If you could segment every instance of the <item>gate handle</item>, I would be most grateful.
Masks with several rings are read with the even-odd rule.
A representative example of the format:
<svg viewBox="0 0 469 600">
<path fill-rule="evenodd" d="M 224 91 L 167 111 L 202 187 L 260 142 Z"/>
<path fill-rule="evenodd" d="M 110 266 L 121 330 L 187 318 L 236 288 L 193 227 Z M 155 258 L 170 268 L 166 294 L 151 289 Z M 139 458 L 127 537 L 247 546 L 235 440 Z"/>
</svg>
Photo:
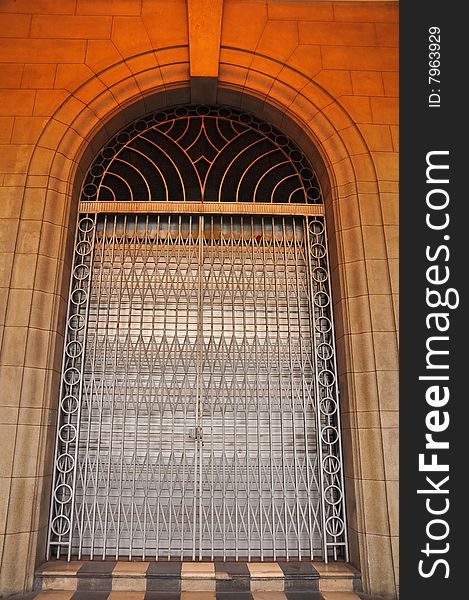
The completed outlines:
<svg viewBox="0 0 469 600">
<path fill-rule="evenodd" d="M 203 438 L 203 431 L 201 426 L 197 426 L 193 428 L 192 428 L 189 433 L 189 438 L 197 441 L 198 440 L 202 440 Z"/>
</svg>

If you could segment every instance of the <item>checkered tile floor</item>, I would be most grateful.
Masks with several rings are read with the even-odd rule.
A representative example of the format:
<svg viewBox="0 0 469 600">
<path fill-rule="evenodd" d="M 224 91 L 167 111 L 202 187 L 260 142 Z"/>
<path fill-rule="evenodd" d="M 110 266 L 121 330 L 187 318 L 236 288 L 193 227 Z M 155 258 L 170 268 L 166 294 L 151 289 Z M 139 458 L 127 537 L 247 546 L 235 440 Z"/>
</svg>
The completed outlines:
<svg viewBox="0 0 469 600">
<path fill-rule="evenodd" d="M 115 592 L 51 591 L 43 591 L 22 595 L 9 596 L 7 600 L 115 600 L 379 600 L 359 593 L 337 591 L 333 592 L 274 592 L 270 591 L 256 592 L 223 592 L 219 593 L 203 592 L 121 592 Z"/>
<path fill-rule="evenodd" d="M 361 594 L 360 574 L 353 566 L 344 563 L 296 562 L 180 562 L 162 561 L 156 562 L 66 561 L 49 561 L 37 570 L 35 587 L 38 591 L 26 594 L 9 596 L 13 600 L 204 600 L 376 600 Z"/>
<path fill-rule="evenodd" d="M 101 561 L 49 561 L 36 571 L 37 589 L 58 589 L 47 586 L 57 577 L 69 587 L 63 588 L 75 591 L 125 591 L 129 590 L 141 592 L 183 592 L 196 591 L 217 592 L 304 591 L 320 591 L 326 589 L 320 586 L 320 581 L 329 580 L 340 580 L 341 591 L 360 591 L 360 575 L 354 567 L 345 563 L 326 563 L 305 561 L 239 562 L 198 562 L 156 561 L 151 562 Z M 306 590 L 298 590 L 296 584 L 306 585 Z M 233 591 L 233 584 L 237 589 Z"/>
</svg>

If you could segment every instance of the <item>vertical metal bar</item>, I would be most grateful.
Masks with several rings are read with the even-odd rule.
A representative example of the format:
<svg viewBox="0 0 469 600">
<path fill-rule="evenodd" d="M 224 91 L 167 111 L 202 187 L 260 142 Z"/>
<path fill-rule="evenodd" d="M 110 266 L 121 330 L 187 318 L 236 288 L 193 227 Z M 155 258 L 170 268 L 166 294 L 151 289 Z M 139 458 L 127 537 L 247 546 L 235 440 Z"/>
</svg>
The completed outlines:
<svg viewBox="0 0 469 600">
<path fill-rule="evenodd" d="M 115 397 L 113 400 L 116 404 L 117 415 L 116 416 L 117 421 L 116 428 L 113 432 L 113 436 L 119 425 L 119 411 L 122 424 L 121 438 L 116 445 L 118 458 L 116 462 L 120 465 L 118 485 L 117 507 L 116 512 L 117 517 L 116 526 L 116 535 L 115 558 L 119 559 L 119 546 L 121 537 L 120 524 L 121 526 L 123 476 L 124 458 L 123 454 L 124 436 L 123 425 L 125 421 L 125 412 L 126 408 L 125 395 L 125 390 L 127 386 L 127 379 L 125 379 L 124 388 L 124 394 L 118 380 L 118 364 L 117 371 L 115 375 L 118 392 L 117 403 Z M 123 298 L 122 290 L 126 274 L 126 255 L 127 251 L 126 242 L 127 215 L 124 215 L 123 229 L 121 249 L 122 259 L 120 274 L 118 281 L 118 297 Z M 119 302 L 117 317 L 117 323 L 121 323 L 122 302 Z M 121 343 L 123 352 L 128 351 L 128 340 L 124 337 Z"/>
<path fill-rule="evenodd" d="M 302 390 L 303 412 L 304 442 L 305 463 L 308 511 L 308 526 L 310 549 L 310 560 L 314 560 L 313 531 L 312 508 L 310 473 L 310 459 L 309 434 L 307 424 L 307 402 L 305 384 L 304 362 L 305 350 L 303 346 L 303 337 L 300 325 L 299 345 L 300 343 L 300 354 L 302 358 Z M 297 296 L 297 302 L 299 317 L 301 313 L 300 286 L 298 270 L 299 261 L 296 242 L 299 235 L 296 230 L 296 222 L 293 217 L 293 233 L 295 242 L 294 246 L 296 269 L 295 268 Z M 303 245 L 305 256 L 308 250 L 306 246 L 306 233 L 304 230 L 306 226 L 306 221 L 303 217 L 302 221 L 303 227 Z M 314 331 L 312 328 L 311 313 L 312 307 L 308 305 L 308 309 L 310 324 L 311 336 L 314 336 Z"/>
<path fill-rule="evenodd" d="M 156 355 L 158 368 L 159 384 L 154 390 L 156 407 L 158 411 L 158 450 L 157 473 L 157 485 L 159 492 L 155 500 L 155 560 L 159 560 L 160 552 L 163 536 L 160 524 L 161 518 L 164 489 L 162 480 L 165 470 L 164 466 L 163 445 L 164 410 L 165 410 L 164 400 L 165 388 L 164 371 L 165 367 L 163 343 L 166 329 L 166 311 L 164 310 L 165 292 L 163 285 L 163 275 L 160 274 L 162 260 L 165 265 L 166 263 L 165 249 L 162 231 L 164 229 L 165 217 L 158 214 L 155 237 L 155 267 L 157 276 L 159 280 L 159 289 L 161 297 L 160 303 L 163 307 L 162 315 L 159 316 L 158 322 L 161 322 L 161 339 L 159 343 L 160 346 Z"/>
<path fill-rule="evenodd" d="M 235 559 L 239 560 L 239 539 L 237 533 L 239 530 L 239 511 L 240 509 L 238 495 L 238 438 L 237 434 L 238 428 L 238 395 L 236 387 L 237 385 L 237 366 L 238 356 L 232 356 L 233 366 L 233 373 L 232 398 L 234 413 L 234 429 L 233 433 L 234 439 L 234 487 L 234 493 L 235 537 Z M 235 240 L 233 222 L 233 215 L 230 218 L 230 244 L 231 254 L 230 258 L 231 278 L 234 288 L 236 284 L 235 265 Z M 236 344 L 236 307 L 234 289 L 230 290 L 231 300 L 232 334 L 231 345 Z"/>
<path fill-rule="evenodd" d="M 330 301 L 330 307 L 329 316 L 331 323 L 330 339 L 333 350 L 333 371 L 335 375 L 335 380 L 334 389 L 337 402 L 336 421 L 336 425 L 338 436 L 338 442 L 337 457 L 339 464 L 339 469 L 340 473 L 339 478 L 342 497 L 340 504 L 341 517 L 344 529 L 343 534 L 345 553 L 345 561 L 349 560 L 347 521 L 345 502 L 345 492 L 341 428 L 340 399 L 340 392 L 338 388 L 338 381 L 337 354 L 335 344 L 335 330 L 332 289 L 329 266 L 328 240 L 326 224 L 326 219 L 322 216 L 323 234 L 323 243 L 326 249 L 325 260 L 325 267 L 327 271 L 329 285 L 328 289 Z M 337 552 L 337 546 L 334 549 L 334 556 L 336 560 L 338 559 Z"/>
<path fill-rule="evenodd" d="M 197 437 L 198 427 L 200 427 L 200 409 L 202 398 L 202 387 L 203 333 L 203 268 L 204 246 L 204 216 L 199 216 L 198 275 L 197 318 L 197 336 L 196 340 L 197 350 L 196 400 L 195 415 L 195 437 Z M 197 539 L 197 524 L 199 528 L 199 558 L 201 558 L 200 553 L 202 543 L 201 494 L 201 485 L 202 481 L 201 462 L 199 440 L 194 440 L 195 445 L 194 494 L 193 533 L 193 542 L 192 557 L 194 561 L 196 557 Z M 197 498 L 199 501 L 197 507 Z"/>
<path fill-rule="evenodd" d="M 258 483 L 259 505 L 259 534 L 260 556 L 262 562 L 264 558 L 263 513 L 262 474 L 262 462 L 260 413 L 261 409 L 259 391 L 260 384 L 259 377 L 258 331 L 256 298 L 257 294 L 255 274 L 256 259 L 255 254 L 255 243 L 254 220 L 252 215 L 250 219 L 251 223 L 251 270 L 252 292 L 252 307 L 254 327 L 254 347 L 256 367 L 255 381 L 256 385 L 255 392 L 256 399 L 257 439 Z"/>
<path fill-rule="evenodd" d="M 138 267 L 137 261 L 138 255 L 138 248 L 141 244 L 138 228 L 140 224 L 138 221 L 139 215 L 136 215 L 134 222 L 134 245 L 130 263 L 133 275 L 137 272 L 136 282 L 132 278 L 131 292 L 132 296 L 129 308 L 129 331 L 133 334 L 133 309 L 138 281 L 140 275 L 137 271 Z M 129 554 L 129 560 L 132 560 L 132 554 L 134 531 L 135 493 L 135 487 L 136 447 L 136 439 L 137 423 L 135 423 L 134 442 L 134 454 L 129 467 L 129 475 L 131 478 L 130 486 L 132 491 L 130 498 L 130 517 Z M 126 404 L 130 404 L 133 408 L 129 420 L 131 420 L 131 416 L 135 411 L 135 418 L 137 421 L 138 407 L 138 402 L 135 397 L 135 385 L 138 385 L 139 374 L 137 370 L 135 374 L 136 381 L 132 381 L 132 388 L 126 396 Z M 134 357 L 140 345 L 136 339 L 137 348 L 132 347 L 132 353 Z M 128 369 L 133 369 L 133 365 L 128 365 Z M 132 337 L 129 341 L 134 344 Z M 132 433 L 131 428 L 129 431 L 130 437 Z"/>
<path fill-rule="evenodd" d="M 92 420 L 92 414 L 91 414 L 93 403 L 91 397 L 88 403 L 89 405 L 87 429 L 85 436 L 86 443 L 85 444 L 84 466 L 83 485 L 83 495 L 81 507 L 81 518 L 78 527 L 79 535 L 78 558 L 81 559 L 85 525 L 85 512 L 87 509 L 87 497 L 86 499 L 89 455 L 89 445 L 90 431 Z M 93 531 L 91 525 L 90 530 L 90 557 L 93 558 Z M 83 392 L 80 396 L 80 418 L 81 424 L 83 427 L 83 413 L 82 408 L 84 397 L 83 399 Z M 84 347 L 86 344 L 90 327 L 89 318 L 87 318 L 87 335 L 84 341 Z M 90 280 L 89 291 L 89 295 L 91 297 L 92 285 Z M 90 267 L 92 271 L 94 268 L 94 260 Z M 78 454 L 77 456 L 76 468 L 78 468 Z"/>
<path fill-rule="evenodd" d="M 125 377 L 124 395 L 120 397 L 122 405 L 122 437 L 120 447 L 120 468 L 119 487 L 117 507 L 117 534 L 115 558 L 119 560 L 121 540 L 121 525 L 123 513 L 123 491 L 124 477 L 123 479 L 125 456 L 125 434 L 127 411 L 128 381 L 128 377 Z M 120 286 L 119 295 L 122 295 L 122 289 L 125 285 L 124 280 L 127 276 L 125 265 L 127 254 L 131 252 L 131 248 L 132 240 L 135 244 L 135 236 L 128 244 L 128 248 L 126 242 L 129 235 L 127 232 L 128 222 L 128 217 L 126 214 L 124 218 L 123 243 L 123 268 L 122 270 L 123 276 L 119 282 Z M 131 340 L 131 303 L 129 298 L 129 312 L 127 326 L 125 351 L 126 349 L 125 371 L 128 372 Z M 134 273 L 134 269 L 131 269 L 131 278 L 133 281 Z M 118 322 L 120 322 L 121 315 L 119 310 L 118 315 Z M 128 287 L 128 280 L 126 284 Z"/>
<path fill-rule="evenodd" d="M 57 415 L 57 429 L 54 453 L 54 466 L 47 546 L 47 558 L 49 558 L 53 546 L 56 546 L 56 556 L 60 559 L 62 547 L 68 547 L 67 552 L 68 561 L 71 557 L 72 542 L 74 523 L 77 461 L 80 430 L 81 387 L 83 378 L 82 371 L 85 359 L 85 351 L 87 320 L 87 306 L 81 313 L 78 302 L 73 309 L 72 294 L 77 289 L 84 291 L 81 283 L 76 287 L 77 281 L 74 270 L 81 265 L 86 266 L 86 262 L 78 262 L 77 246 L 83 233 L 85 234 L 91 232 L 91 245 L 88 276 L 83 278 L 88 280 L 88 296 L 85 304 L 89 304 L 89 291 L 91 283 L 91 275 L 94 241 L 96 230 L 96 215 L 86 214 L 78 218 L 74 241 L 74 259 L 69 288 L 67 315 L 67 328 L 62 358 L 60 402 Z M 66 344 L 67 340 L 81 343 L 81 361 L 79 389 L 76 393 L 76 397 L 72 396 L 73 385 L 66 382 L 65 373 L 67 362 Z M 60 427 L 64 425 L 71 425 L 73 430 L 73 412 L 77 413 L 75 428 L 75 439 L 71 442 L 65 442 L 59 438 Z M 64 405 L 67 396 L 72 403 L 74 397 L 77 405 L 75 411 L 70 410 L 66 415 Z M 92 222 L 92 230 L 82 231 L 80 227 L 81 217 Z M 83 328 L 79 326 L 79 319 L 75 320 L 77 328 L 72 338 L 71 319 L 81 316 L 84 321 Z M 54 523 L 61 520 L 69 525 L 63 530 L 54 530 Z M 60 501 L 57 494 L 59 486 L 63 486 L 65 496 L 61 496 Z M 75 443 L 75 456 L 69 454 L 69 445 Z M 62 456 L 64 470 L 59 474 L 59 462 Z M 83 329 L 82 342 L 79 341 L 77 333 Z M 70 469 L 66 470 L 66 460 L 70 461 Z M 57 542 L 53 541 L 54 534 L 58 538 Z M 65 452 L 61 453 L 61 447 L 65 447 Z M 62 541 L 65 535 L 68 541 Z"/>
<path fill-rule="evenodd" d="M 70 516 L 70 539 L 68 551 L 68 560 L 71 560 L 73 527 L 75 511 L 76 491 L 77 470 L 78 462 L 78 451 L 80 436 L 81 413 L 83 393 L 83 374 L 85 363 L 86 342 L 88 337 L 88 332 L 90 297 L 90 293 L 93 274 L 92 270 L 94 251 L 94 247 L 96 236 L 96 214 L 94 217 L 94 225 L 92 243 L 90 254 L 90 264 L 89 262 L 90 273 L 88 283 L 88 288 L 87 299 L 84 311 L 84 317 L 85 323 L 83 335 L 83 355 L 80 368 L 80 381 L 78 393 L 78 409 L 77 418 L 75 451 L 73 457 L 73 462 L 74 466 L 72 480 L 72 488 L 73 492 Z"/>
<path fill-rule="evenodd" d="M 89 457 L 89 447 L 91 426 L 93 419 L 94 392 L 93 387 L 93 383 L 96 371 L 95 366 L 96 353 L 98 349 L 99 318 L 100 306 L 99 298 L 102 288 L 104 248 L 104 243 L 101 252 L 102 258 L 100 262 L 98 283 L 96 294 L 97 298 L 96 313 L 96 326 L 93 352 L 91 354 L 93 358 L 90 373 L 90 393 L 88 402 L 89 406 L 88 417 L 88 426 L 86 440 L 85 469 L 84 486 L 87 486 L 87 470 Z M 99 460 L 96 460 L 95 482 L 92 514 L 90 532 L 91 539 L 90 552 L 90 558 L 93 560 L 96 525 L 96 514 L 98 499 Z M 98 402 L 98 419 L 99 423 L 98 428 L 97 453 L 100 449 L 102 425 L 102 415 L 104 388 L 104 382 L 102 381 L 100 398 Z M 86 487 L 83 490 L 83 515 L 87 500 L 87 492 Z M 106 344 L 103 344 L 103 356 L 102 358 L 104 366 L 106 359 Z M 78 556 L 81 558 L 83 537 L 81 536 Z M 104 219 L 103 227 L 106 228 L 107 214 Z M 93 261 L 93 269 L 97 261 Z M 106 335 L 108 330 L 106 326 Z M 81 530 L 83 536 L 83 527 Z"/>
<path fill-rule="evenodd" d="M 119 327 L 119 323 L 116 317 L 115 340 L 115 350 L 113 358 L 112 381 L 112 392 L 109 399 L 111 415 L 110 416 L 110 441 L 108 457 L 105 503 L 104 530 L 103 551 L 102 558 L 105 559 L 107 555 L 108 527 L 108 517 L 110 510 L 110 487 L 114 445 L 114 438 L 113 434 L 114 428 L 116 384 L 116 379 L 119 350 L 119 339 L 118 335 Z M 109 286 L 110 295 L 113 288 L 113 267 L 117 255 L 116 246 L 119 248 L 119 242 L 117 238 L 117 215 L 113 215 L 112 244 L 110 252 L 110 257 L 108 261 L 110 274 Z M 106 225 L 103 230 L 103 262 L 105 258 L 104 250 L 108 244 L 107 233 L 107 218 Z M 109 311 L 110 307 L 108 307 L 107 315 L 106 336 L 109 334 Z M 122 300 L 120 294 L 117 298 L 118 303 L 117 314 L 121 311 L 119 307 Z M 122 261 L 120 264 L 120 270 L 122 270 Z M 103 379 L 106 374 L 103 373 Z"/>
<path fill-rule="evenodd" d="M 180 556 L 181 562 L 184 558 L 184 537 L 186 514 L 186 449 L 186 444 L 185 425 L 183 425 L 182 446 L 182 452 L 181 503 L 182 518 L 181 519 Z M 186 277 L 189 275 L 191 267 L 191 246 L 193 245 L 192 236 L 192 215 L 189 218 L 189 232 L 187 240 L 185 244 L 181 235 L 181 240 L 178 246 L 178 263 L 180 266 L 185 254 L 187 258 L 187 272 Z M 185 393 L 183 388 L 182 395 L 184 423 L 190 425 L 188 421 L 187 404 L 187 392 Z M 189 303 L 187 300 L 188 289 L 185 290 L 186 296 L 187 310 L 186 315 L 185 340 L 188 340 L 188 335 L 190 330 L 189 319 Z M 188 366 L 186 366 L 186 370 L 183 381 L 187 381 L 187 374 Z"/>
<path fill-rule="evenodd" d="M 162 487 L 162 472 L 163 450 L 163 435 L 164 413 L 164 404 L 160 395 L 164 394 L 164 387 L 165 383 L 164 378 L 164 366 L 166 362 L 162 356 L 161 381 L 161 390 L 158 395 L 160 406 L 160 418 L 159 429 L 160 433 L 159 440 L 158 478 L 158 485 Z M 159 560 L 159 553 L 162 535 L 160 529 L 160 514 L 162 510 L 161 503 L 161 494 L 159 494 L 156 505 L 156 543 L 155 560 Z M 157 239 L 158 249 L 161 245 L 161 255 L 164 256 L 163 250 L 164 246 L 161 231 L 161 221 L 162 219 L 159 214 L 157 222 L 156 241 Z M 166 329 L 167 310 L 163 310 L 163 336 L 165 335 Z M 168 560 L 170 555 L 168 548 Z"/>
<path fill-rule="evenodd" d="M 313 269 L 311 257 L 310 219 L 306 218 L 307 253 L 308 261 L 308 280 L 310 288 L 311 306 L 311 311 L 313 322 L 313 333 L 312 337 L 313 347 L 314 385 L 316 400 L 317 436 L 318 462 L 319 466 L 318 471 L 320 499 L 321 515 L 321 535 L 323 551 L 323 557 L 326 563 L 328 562 L 325 522 L 326 518 L 325 514 L 324 495 L 323 472 L 323 455 L 321 435 L 322 428 L 319 402 L 320 404 L 318 373 L 317 365 L 316 322 L 314 302 Z"/>
<path fill-rule="evenodd" d="M 136 253 L 134 270 L 137 270 L 138 257 L 142 260 L 141 272 L 138 271 L 137 286 L 139 278 L 141 283 L 140 291 L 141 303 L 138 332 L 138 363 L 135 367 L 136 373 L 136 387 L 133 391 L 135 411 L 134 441 L 133 454 L 133 471 L 131 500 L 132 504 L 131 511 L 130 537 L 129 544 L 129 559 L 131 560 L 134 554 L 134 539 L 136 536 L 134 519 L 138 519 L 138 498 L 136 494 L 137 475 L 137 469 L 139 465 L 138 448 L 139 416 L 142 402 L 140 394 L 140 385 L 143 374 L 141 370 L 142 356 L 142 352 L 144 352 L 144 341 L 143 336 L 144 328 L 145 296 L 144 292 L 147 266 L 148 260 L 148 215 L 144 216 L 142 215 L 139 222 L 138 216 L 135 217 L 136 235 Z M 139 228 L 144 217 L 145 228 L 142 234 L 139 233 Z M 133 286 L 132 290 L 134 295 L 136 292 L 136 288 Z M 144 548 L 141 552 L 145 553 Z"/>
<path fill-rule="evenodd" d="M 226 451 L 227 437 L 225 425 L 226 417 L 226 411 L 228 403 L 225 389 L 223 389 L 223 394 L 222 398 L 223 406 L 220 406 L 221 434 L 222 440 L 220 451 L 221 458 L 222 496 L 222 545 L 223 560 L 225 561 L 227 557 L 226 510 L 227 510 L 226 501 L 226 479 L 227 475 L 226 468 L 227 456 Z M 220 351 L 225 344 L 225 337 L 226 333 L 225 322 L 225 310 L 224 305 L 225 295 L 223 281 L 225 274 L 225 258 L 224 254 L 225 246 L 225 237 L 224 233 L 225 227 L 225 222 L 222 216 L 220 228 L 220 264 L 218 302 L 219 302 L 221 315 Z M 221 353 L 221 361 L 222 365 L 221 369 L 222 375 L 225 379 L 222 385 L 228 387 L 226 379 L 226 369 L 225 360 L 226 354 L 223 350 Z"/>
<path fill-rule="evenodd" d="M 210 385 L 213 387 L 213 382 L 215 367 L 214 354 L 214 350 L 213 346 L 215 342 L 214 321 L 213 291 L 211 287 L 213 283 L 214 254 L 216 250 L 214 226 L 214 217 L 211 215 L 211 233 L 209 242 L 210 252 L 209 256 L 210 262 L 210 268 L 208 280 L 206 280 L 204 274 L 204 290 L 210 290 L 211 294 L 209 295 L 208 302 L 210 313 L 210 338 L 209 349 L 210 353 L 208 357 L 209 373 L 211 381 Z M 210 454 L 211 476 L 210 485 L 211 489 L 210 502 L 210 520 L 211 560 L 214 561 L 214 512 L 215 508 L 214 503 L 214 459 L 215 461 L 213 441 L 214 440 L 213 429 L 213 419 L 214 399 L 212 393 L 209 398 L 204 397 L 204 406 L 209 402 L 210 416 Z M 201 445 L 202 458 L 204 457 L 203 450 L 204 443 L 202 440 Z M 203 488 L 201 488 L 201 496 L 203 493 Z M 205 328 L 205 322 L 202 331 L 203 332 Z M 204 407 L 201 414 L 204 415 Z"/>
<path fill-rule="evenodd" d="M 154 362 L 153 357 L 149 362 L 148 384 L 146 392 L 147 396 L 148 409 L 146 439 L 146 445 L 145 460 L 146 464 L 145 473 L 144 498 L 143 533 L 142 547 L 143 545 L 142 559 L 145 560 L 150 550 L 147 540 L 147 532 L 150 528 L 148 524 L 148 508 L 150 494 L 149 483 L 149 474 L 151 461 L 150 458 L 150 440 L 152 440 L 151 430 L 152 414 L 153 410 L 151 396 L 153 389 L 153 370 Z M 151 294 L 151 324 L 149 344 L 150 349 L 153 343 L 156 343 L 154 335 L 156 320 L 156 300 L 154 282 L 157 277 L 157 259 L 155 256 L 155 251 L 157 239 L 155 232 L 155 240 L 149 235 L 148 242 L 148 251 L 153 267 L 153 274 L 148 273 L 148 288 Z"/>
<path fill-rule="evenodd" d="M 285 472 L 286 468 L 285 463 L 285 458 L 283 450 L 285 446 L 283 424 L 284 405 L 282 383 L 283 367 L 281 349 L 281 330 L 279 318 L 280 311 L 279 308 L 279 295 L 277 273 L 278 273 L 276 240 L 275 239 L 275 217 L 272 217 L 273 254 L 274 268 L 274 286 L 275 294 L 277 333 L 278 376 L 279 380 L 280 422 L 281 456 L 283 493 L 284 507 L 284 535 L 286 555 L 286 559 L 289 560 L 288 527 L 287 489 Z"/>
<path fill-rule="evenodd" d="M 184 263 L 186 269 L 185 278 L 187 279 L 192 263 L 191 259 L 192 245 L 192 216 L 190 219 L 189 226 L 189 235 L 185 240 L 182 227 L 182 217 L 179 218 L 179 229 L 180 239 L 177 248 L 177 258 L 181 281 L 179 293 L 179 299 L 184 290 L 186 297 L 186 302 L 184 303 L 186 322 L 186 328 L 185 335 L 189 330 L 189 316 L 190 304 L 187 300 L 187 295 L 190 291 L 184 280 Z M 180 521 L 181 533 L 180 555 L 182 561 L 184 557 L 184 535 L 186 515 L 185 497 L 186 483 L 185 479 L 186 469 L 186 436 L 182 435 L 182 478 L 180 479 L 181 485 L 181 507 L 182 517 Z M 179 390 L 178 398 L 183 404 L 182 411 L 184 418 L 184 423 L 188 423 L 187 408 L 187 394 L 182 389 L 182 397 Z M 175 335 L 178 340 L 182 339 L 178 328 L 179 317 L 182 313 L 179 300 L 176 305 L 175 316 Z M 187 376 L 189 371 L 189 366 L 186 358 L 183 377 L 183 382 L 187 380 Z M 174 376 L 177 380 L 178 375 L 176 372 Z M 183 433 L 185 425 L 182 424 Z"/>
<path fill-rule="evenodd" d="M 294 461 L 294 478 L 295 494 L 298 553 L 299 560 L 301 560 L 300 520 L 299 492 L 297 466 L 298 464 L 295 419 L 294 388 L 294 377 L 295 377 L 293 364 L 291 338 L 293 333 L 291 321 L 291 314 L 292 312 L 289 298 L 290 292 L 288 276 L 288 267 L 287 238 L 285 224 L 285 217 L 282 217 L 283 244 L 284 252 L 285 288 L 286 302 L 287 306 L 288 346 L 290 370 L 290 392 L 292 437 Z M 298 269 L 298 264 L 295 264 L 295 273 Z M 295 244 L 295 240 L 293 237 L 293 244 Z"/>
<path fill-rule="evenodd" d="M 86 444 L 85 442 L 84 463 L 83 486 L 83 496 L 81 500 L 81 518 L 78 526 L 79 536 L 78 559 L 81 559 L 85 527 L 85 513 L 88 509 L 87 502 L 87 488 L 89 453 L 89 447 L 90 431 L 92 420 L 92 414 L 91 414 L 93 403 L 91 397 L 88 401 L 89 405 L 87 429 L 85 436 Z M 90 528 L 90 558 L 93 559 L 93 530 L 91 525 Z M 86 428 L 82 426 L 85 425 L 83 415 L 84 410 L 80 410 L 82 430 Z M 88 321 L 87 332 L 90 332 L 89 321 Z M 80 405 L 82 405 L 84 399 L 82 394 Z M 91 294 L 91 284 L 89 290 Z M 78 459 L 77 461 L 77 469 L 78 467 Z"/>
<path fill-rule="evenodd" d="M 241 285 L 243 329 L 243 363 L 244 369 L 243 376 L 245 419 L 246 451 L 246 480 L 247 502 L 247 523 L 248 561 L 250 561 L 252 556 L 251 521 L 251 490 L 250 479 L 251 475 L 250 462 L 249 414 L 247 382 L 248 376 L 247 372 L 248 368 L 248 363 L 246 355 L 246 347 L 248 343 L 246 332 L 246 301 L 247 293 L 245 283 L 246 274 L 245 253 L 245 244 L 244 217 L 240 217 L 241 227 L 241 246 L 240 250 L 241 266 L 241 272 L 240 277 Z"/>
<path fill-rule="evenodd" d="M 266 340 L 267 379 L 268 426 L 269 444 L 269 462 L 271 493 L 271 523 L 273 551 L 273 558 L 275 561 L 277 557 L 276 550 L 276 539 L 275 496 L 275 489 L 273 471 L 273 458 L 272 435 L 272 413 L 271 368 L 270 346 L 269 323 L 269 308 L 268 289 L 266 272 L 266 268 L 268 263 L 266 259 L 266 245 L 265 218 L 262 218 L 262 238 L 263 242 L 262 246 L 263 260 L 264 302 L 265 306 L 266 332 L 265 330 Z M 272 253 L 275 251 L 273 237 L 272 238 L 271 245 Z"/>
<path fill-rule="evenodd" d="M 190 266 L 191 272 L 195 273 L 195 289 L 191 290 L 191 302 L 188 308 L 195 321 L 191 326 L 194 330 L 195 338 L 192 343 L 191 352 L 195 358 L 195 365 L 187 365 L 188 373 L 192 367 L 192 376 L 196 378 L 192 386 L 196 388 L 191 390 L 186 400 L 190 410 L 190 426 L 194 428 L 196 434 L 197 402 L 196 396 L 198 388 L 198 382 L 197 375 L 200 363 L 198 350 L 199 336 L 199 309 L 200 259 L 203 229 L 203 225 L 200 220 L 200 216 L 194 216 L 194 230 L 197 231 L 195 239 L 192 240 L 188 260 Z M 197 472 L 197 443 L 195 439 L 191 441 L 192 460 L 195 461 L 190 471 L 193 478 L 192 485 L 192 537 L 194 541 L 192 544 L 192 553 L 196 552 L 197 518 L 197 491 L 198 487 Z M 195 302 L 192 301 L 195 294 Z"/>
<path fill-rule="evenodd" d="M 171 420 L 170 447 L 170 452 L 169 456 L 170 464 L 170 480 L 168 494 L 168 499 L 169 515 L 167 524 L 168 530 L 168 561 L 173 551 L 173 530 L 172 526 L 174 507 L 173 499 L 174 481 L 175 455 L 175 445 L 174 432 L 176 427 L 174 406 L 170 406 Z M 166 268 L 170 265 L 174 250 L 171 233 L 172 218 L 170 214 L 167 219 L 167 228 L 166 245 L 167 251 L 166 264 Z M 171 397 L 166 382 L 166 364 L 170 364 L 171 360 L 171 351 L 169 348 L 169 356 L 163 356 L 164 364 L 165 383 L 164 388 L 166 394 L 165 399 Z M 169 309 L 170 291 L 169 289 L 165 299 L 165 337 L 169 329 L 168 317 Z"/>
<path fill-rule="evenodd" d="M 80 381 L 78 394 L 79 404 L 77 419 L 77 426 L 76 441 L 74 455 L 74 460 L 73 481 L 72 486 L 73 492 L 70 520 L 70 538 L 68 554 L 68 560 L 71 561 L 72 539 L 75 509 L 76 491 L 77 466 L 78 460 L 79 436 L 81 417 L 81 409 L 83 389 L 83 377 L 85 361 L 85 351 L 88 332 L 89 312 L 89 301 L 92 282 L 92 267 L 94 260 L 94 248 L 96 236 L 96 214 L 94 220 L 93 236 L 91 242 L 91 247 L 89 263 L 90 267 L 90 272 L 88 286 L 88 292 L 84 318 L 85 322 L 83 337 L 83 354 L 80 371 Z"/>
</svg>

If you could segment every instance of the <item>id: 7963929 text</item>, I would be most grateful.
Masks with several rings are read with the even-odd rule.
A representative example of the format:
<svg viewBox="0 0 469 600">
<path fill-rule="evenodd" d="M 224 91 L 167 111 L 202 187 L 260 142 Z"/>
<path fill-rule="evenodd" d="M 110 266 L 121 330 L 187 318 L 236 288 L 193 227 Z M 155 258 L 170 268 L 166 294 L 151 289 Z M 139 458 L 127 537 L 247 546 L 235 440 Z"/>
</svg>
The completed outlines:
<svg viewBox="0 0 469 600">
<path fill-rule="evenodd" d="M 441 103 L 441 96 L 440 81 L 441 70 L 440 72 L 441 59 L 440 28 L 436 26 L 431 26 L 428 30 L 428 83 L 429 87 L 428 104 L 429 107 L 440 107 Z"/>
</svg>

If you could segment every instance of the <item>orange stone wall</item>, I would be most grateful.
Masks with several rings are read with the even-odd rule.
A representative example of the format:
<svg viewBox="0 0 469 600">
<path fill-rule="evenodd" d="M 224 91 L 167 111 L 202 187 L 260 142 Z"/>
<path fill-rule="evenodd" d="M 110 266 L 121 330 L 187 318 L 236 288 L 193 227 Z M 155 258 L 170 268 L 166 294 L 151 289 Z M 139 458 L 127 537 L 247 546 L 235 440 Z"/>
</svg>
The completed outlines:
<svg viewBox="0 0 469 600">
<path fill-rule="evenodd" d="M 230 0 L 0 0 L 0 12 L 0 592 L 31 589 L 35 567 L 44 560 L 59 377 L 71 247 L 78 198 L 75 190 L 93 155 L 110 136 L 129 121 L 157 108 L 196 100 L 239 106 L 270 122 L 295 139 L 316 165 L 325 191 L 334 287 L 351 560 L 361 571 L 365 591 L 396 599 L 398 575 L 397 326 L 398 273 L 398 2 Z M 209 1 L 214 5 L 205 22 L 198 17 Z"/>
</svg>

